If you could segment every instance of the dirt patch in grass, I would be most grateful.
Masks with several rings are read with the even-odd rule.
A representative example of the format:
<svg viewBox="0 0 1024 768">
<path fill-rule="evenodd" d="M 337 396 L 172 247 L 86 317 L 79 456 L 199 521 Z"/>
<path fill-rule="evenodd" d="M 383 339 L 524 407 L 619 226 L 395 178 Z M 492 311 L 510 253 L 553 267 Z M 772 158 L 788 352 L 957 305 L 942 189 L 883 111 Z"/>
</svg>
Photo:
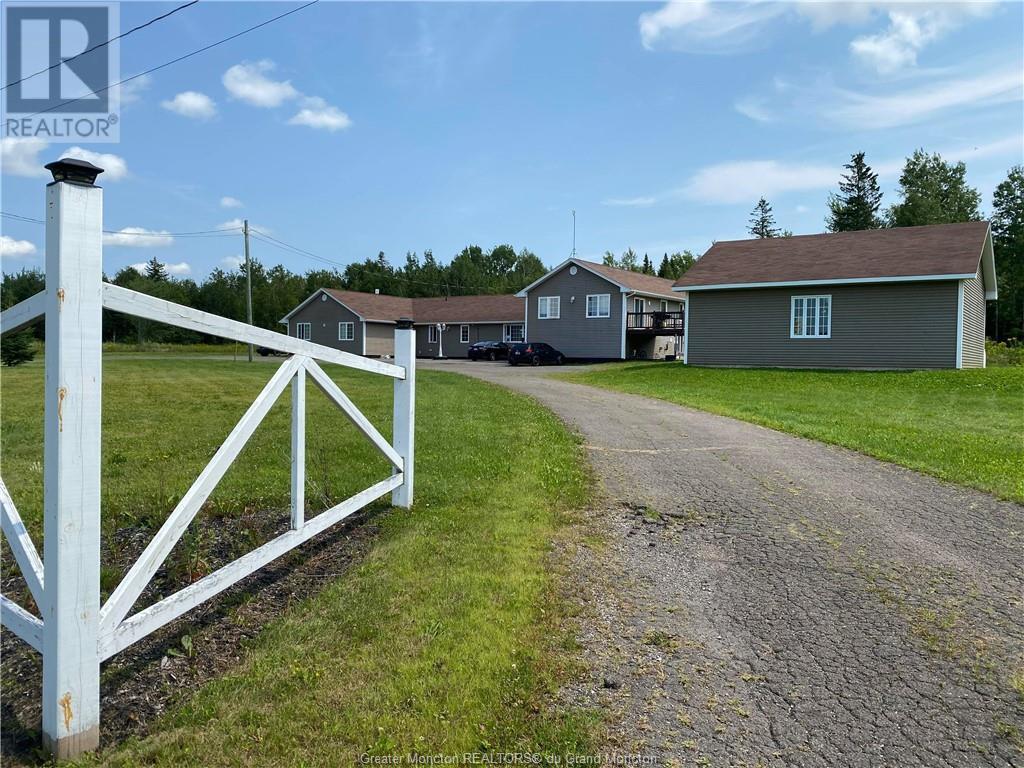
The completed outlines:
<svg viewBox="0 0 1024 768">
<path fill-rule="evenodd" d="M 114 657 L 103 666 L 101 674 L 101 741 L 106 750 L 132 737 L 144 737 L 158 718 L 208 681 L 240 665 L 249 641 L 291 606 L 320 592 L 326 583 L 343 576 L 365 554 L 377 531 L 375 520 L 385 506 L 369 507 L 325 534 L 315 538 Z M 0 743 L 5 765 L 40 765 L 50 761 L 40 749 L 42 657 L 5 629 L 0 636 L 3 698 Z M 193 523 L 204 546 L 205 570 L 222 565 L 239 541 L 238 521 L 199 519 Z M 173 566 L 161 568 L 141 598 L 145 604 L 174 591 L 190 576 L 173 565 L 184 556 L 177 550 L 169 560 Z M 102 562 L 119 571 L 133 563 L 152 531 L 126 529 L 118 533 L 128 544 L 117 549 L 116 558 L 108 547 Z M 246 516 L 247 533 L 268 537 L 286 531 L 279 512 L 267 511 Z M 5 578 L 2 591 L 24 604 L 32 605 L 19 575 Z M 11 562 L 5 542 L 5 563 Z"/>
</svg>

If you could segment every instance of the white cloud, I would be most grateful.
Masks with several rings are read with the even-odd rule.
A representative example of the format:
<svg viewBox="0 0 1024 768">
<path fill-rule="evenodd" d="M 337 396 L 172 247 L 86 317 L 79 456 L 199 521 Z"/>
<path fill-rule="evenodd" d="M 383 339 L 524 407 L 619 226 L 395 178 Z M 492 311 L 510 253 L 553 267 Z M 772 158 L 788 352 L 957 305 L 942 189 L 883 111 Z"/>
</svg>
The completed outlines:
<svg viewBox="0 0 1024 768">
<path fill-rule="evenodd" d="M 115 103 L 119 102 L 121 106 L 140 101 L 142 92 L 149 88 L 152 83 L 152 78 L 148 75 L 141 75 L 129 81 L 111 88 L 111 95 L 115 99 Z"/>
<path fill-rule="evenodd" d="M 321 97 L 309 97 L 304 100 L 302 109 L 287 122 L 292 125 L 304 125 L 316 129 L 322 129 L 332 132 L 350 127 L 352 121 L 348 115 L 336 107 L 328 104 Z"/>
<path fill-rule="evenodd" d="M 748 202 L 752 205 L 762 196 L 770 198 L 781 193 L 828 188 L 836 184 L 840 170 L 838 166 L 811 164 L 788 164 L 771 160 L 754 160 L 715 164 L 701 169 L 693 175 L 681 191 L 683 196 L 692 200 L 710 203 L 739 203 Z"/>
<path fill-rule="evenodd" d="M 765 23 L 788 12 L 788 5 L 780 2 L 726 3 L 712 3 L 707 0 L 694 0 L 690 2 L 670 1 L 656 11 L 643 13 L 639 18 L 639 26 L 642 43 L 646 49 L 667 48 L 697 53 L 725 53 L 738 52 L 762 41 Z"/>
<path fill-rule="evenodd" d="M 887 29 L 877 34 L 859 36 L 850 42 L 850 51 L 858 58 L 881 74 L 888 74 L 916 65 L 918 54 L 928 45 L 969 20 L 989 13 L 993 7 L 988 2 L 967 3 L 907 4 L 888 12 L 889 24 Z"/>
<path fill-rule="evenodd" d="M 768 108 L 766 99 L 759 97 L 750 96 L 738 99 L 734 104 L 735 110 L 741 114 L 757 122 L 771 122 L 775 120 L 773 112 Z"/>
<path fill-rule="evenodd" d="M 103 238 L 103 246 L 118 246 L 146 248 L 151 247 L 164 247 L 173 244 L 174 238 L 165 230 L 150 230 L 139 227 L 125 227 L 114 233 L 104 233 Z"/>
<path fill-rule="evenodd" d="M 172 263 L 166 263 L 162 265 L 169 276 L 183 276 L 191 274 L 192 270 L 191 265 L 186 262 L 181 262 L 176 264 Z M 128 265 L 139 273 L 145 275 L 149 263 L 141 262 Z"/>
<path fill-rule="evenodd" d="M 840 24 L 858 26 L 873 22 L 885 12 L 889 23 L 885 30 L 856 37 L 849 45 L 853 54 L 882 73 L 893 72 L 916 63 L 918 53 L 928 45 L 964 23 L 989 13 L 996 4 L 988 1 L 946 2 L 911 2 L 895 0 L 858 2 L 822 2 L 818 0 L 800 0 L 796 2 L 711 2 L 707 0 L 669 1 L 658 10 L 641 14 L 638 21 L 642 44 L 649 49 L 667 48 L 695 53 L 725 54 L 742 52 L 769 43 L 772 24 L 784 20 L 804 20 L 816 31 Z"/>
<path fill-rule="evenodd" d="M 0 139 L 0 166 L 4 174 L 31 177 L 39 177 L 47 175 L 44 165 L 44 161 L 39 158 L 39 154 L 47 148 L 48 144 L 45 140 L 37 138 L 8 137 Z"/>
<path fill-rule="evenodd" d="M 76 146 L 63 151 L 60 157 L 65 158 L 71 157 L 84 160 L 104 169 L 104 174 L 100 177 L 100 181 L 116 181 L 122 179 L 128 175 L 127 163 L 122 157 L 109 153 L 99 153 Z"/>
<path fill-rule="evenodd" d="M 810 208 L 807 205 L 797 204 L 794 209 L 796 213 L 801 214 L 809 212 Z"/>
<path fill-rule="evenodd" d="M 880 129 L 916 123 L 949 110 L 1021 101 L 1024 84 L 1024 73 L 1012 68 L 958 79 L 947 78 L 914 88 L 879 96 L 840 90 L 836 93 L 839 103 L 823 106 L 823 114 L 832 120 L 857 129 Z"/>
<path fill-rule="evenodd" d="M 300 97 L 300 93 L 291 85 L 290 81 L 274 81 L 264 75 L 276 67 L 272 61 L 265 59 L 255 63 L 245 62 L 232 66 L 224 73 L 222 81 L 231 96 L 254 106 L 269 108 L 279 106 L 286 101 Z"/>
<path fill-rule="evenodd" d="M 216 106 L 213 100 L 204 93 L 193 91 L 186 91 L 176 95 L 173 99 L 160 102 L 163 108 L 189 118 L 208 120 L 216 115 Z"/>
<path fill-rule="evenodd" d="M 235 255 L 233 256 L 228 256 L 221 259 L 219 263 L 225 270 L 236 270 L 240 268 L 244 262 L 242 257 Z"/>
<path fill-rule="evenodd" d="M 225 196 L 220 199 L 220 206 L 224 208 L 239 208 L 243 207 L 243 203 L 236 198 L 229 196 Z"/>
<path fill-rule="evenodd" d="M 30 256 L 36 253 L 37 249 L 32 242 L 24 240 L 17 240 L 5 235 L 0 235 L 0 257 L 15 258 Z"/>
<path fill-rule="evenodd" d="M 642 197 L 622 198 L 612 198 L 603 200 L 601 204 L 605 206 L 616 207 L 648 207 L 653 205 L 657 202 L 657 198 L 653 196 L 640 196 Z"/>
<path fill-rule="evenodd" d="M 241 231 L 244 224 L 243 218 L 234 218 L 218 225 L 216 229 L 222 229 L 227 230 L 229 229 Z M 267 234 L 271 234 L 273 232 L 270 228 L 250 222 L 250 230 L 259 230 L 257 231 Z"/>
</svg>

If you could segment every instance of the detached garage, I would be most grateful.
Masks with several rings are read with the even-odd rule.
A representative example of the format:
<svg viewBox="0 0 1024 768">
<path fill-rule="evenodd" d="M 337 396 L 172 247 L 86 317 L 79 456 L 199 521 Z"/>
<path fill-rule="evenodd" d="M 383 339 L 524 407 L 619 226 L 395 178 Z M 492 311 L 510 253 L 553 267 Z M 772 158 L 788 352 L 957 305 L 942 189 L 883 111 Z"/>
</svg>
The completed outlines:
<svg viewBox="0 0 1024 768">
<path fill-rule="evenodd" d="M 989 222 L 963 223 L 715 243 L 672 288 L 687 295 L 684 361 L 693 365 L 867 369 L 966 368 L 985 366 L 985 301 L 998 298 Z"/>
</svg>

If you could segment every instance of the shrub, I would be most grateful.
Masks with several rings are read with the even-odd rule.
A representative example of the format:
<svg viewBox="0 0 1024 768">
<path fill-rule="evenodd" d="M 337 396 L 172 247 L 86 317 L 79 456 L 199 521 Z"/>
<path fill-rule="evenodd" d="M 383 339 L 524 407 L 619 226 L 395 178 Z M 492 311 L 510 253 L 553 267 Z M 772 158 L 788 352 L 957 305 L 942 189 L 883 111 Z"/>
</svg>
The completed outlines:
<svg viewBox="0 0 1024 768">
<path fill-rule="evenodd" d="M 996 342 L 986 338 L 986 348 L 987 364 L 995 366 L 1019 366 L 1024 365 L 1024 343 L 1014 337 L 1002 342 Z"/>
<path fill-rule="evenodd" d="M 5 336 L 0 343 L 0 360 L 6 366 L 15 366 L 32 360 L 35 355 L 35 349 L 32 331 L 27 330 Z"/>
</svg>

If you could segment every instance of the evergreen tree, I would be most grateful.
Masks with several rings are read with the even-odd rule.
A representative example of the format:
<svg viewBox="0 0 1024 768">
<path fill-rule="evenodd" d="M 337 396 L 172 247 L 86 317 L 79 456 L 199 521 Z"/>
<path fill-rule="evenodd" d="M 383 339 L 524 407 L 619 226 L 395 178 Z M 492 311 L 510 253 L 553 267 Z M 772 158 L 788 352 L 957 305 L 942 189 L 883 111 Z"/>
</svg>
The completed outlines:
<svg viewBox="0 0 1024 768">
<path fill-rule="evenodd" d="M 771 206 L 766 199 L 761 197 L 751 214 L 748 230 L 750 234 L 758 238 L 771 238 L 778 237 L 780 233 L 776 225 Z"/>
<path fill-rule="evenodd" d="M 657 271 L 657 276 L 663 278 L 670 278 L 669 272 L 670 268 L 669 262 L 668 255 L 669 254 L 665 253 Z"/>
<path fill-rule="evenodd" d="M 643 260 L 642 272 L 645 274 L 652 275 L 654 274 L 653 266 L 647 254 L 645 253 Z"/>
<path fill-rule="evenodd" d="M 145 277 L 151 280 L 159 282 L 165 282 L 169 280 L 169 275 L 164 265 L 154 256 L 147 264 L 145 270 Z"/>
<path fill-rule="evenodd" d="M 930 154 L 919 148 L 906 162 L 899 180 L 901 201 L 888 208 L 887 218 L 890 226 L 912 226 L 980 220 L 980 193 L 965 182 L 966 167 L 963 161 L 955 164 L 945 162 L 938 153 Z"/>
<path fill-rule="evenodd" d="M 1018 165 L 1010 169 L 1007 178 L 996 187 L 993 196 L 993 211 L 991 221 L 999 298 L 994 309 L 994 327 L 991 335 L 998 339 L 1024 337 L 1024 166 Z"/>
<path fill-rule="evenodd" d="M 851 161 L 843 166 L 848 171 L 843 174 L 839 184 L 839 194 L 830 194 L 828 202 L 830 212 L 826 221 L 829 232 L 852 231 L 879 228 L 883 224 L 877 214 L 881 204 L 882 195 L 877 179 L 877 175 L 865 161 L 865 152 L 859 152 L 851 156 Z"/>
<path fill-rule="evenodd" d="M 7 366 L 13 367 L 32 360 L 35 354 L 32 330 L 24 330 L 19 332 L 7 335 L 0 339 L 0 362 Z"/>
</svg>

